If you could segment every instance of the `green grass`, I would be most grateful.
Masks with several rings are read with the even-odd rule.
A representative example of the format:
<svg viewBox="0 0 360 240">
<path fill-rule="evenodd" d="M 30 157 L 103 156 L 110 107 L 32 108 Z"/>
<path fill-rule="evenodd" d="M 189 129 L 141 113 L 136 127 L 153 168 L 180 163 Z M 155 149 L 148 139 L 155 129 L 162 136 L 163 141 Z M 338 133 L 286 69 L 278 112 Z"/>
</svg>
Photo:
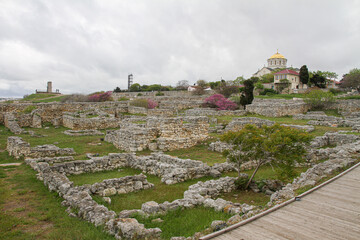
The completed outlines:
<svg viewBox="0 0 360 240">
<path fill-rule="evenodd" d="M 0 179 L 0 239 L 55 239 L 115 239 L 104 232 L 101 227 L 94 227 L 91 223 L 75 218 L 69 217 L 65 211 L 66 207 L 61 206 L 63 199 L 47 189 L 42 182 L 36 178 L 36 172 L 32 170 L 29 166 L 23 165 L 16 168 L 14 172 L 7 172 L 7 177 Z M 6 210 L 4 207 L 6 202 Z M 7 209 L 12 208 L 12 211 Z"/>
<path fill-rule="evenodd" d="M 55 102 L 59 102 L 65 97 L 67 96 L 63 95 L 61 96 L 56 97 L 45 99 L 35 100 L 32 102 L 37 103 L 42 103 Z"/>
<path fill-rule="evenodd" d="M 145 218 L 140 216 L 136 216 L 139 222 L 143 223 L 147 228 L 153 228 L 157 227 L 161 229 L 162 233 L 161 237 L 164 239 L 169 239 L 174 236 L 183 236 L 188 237 L 193 235 L 197 232 L 203 231 L 206 228 L 210 227 L 212 221 L 217 220 L 226 220 L 231 217 L 231 215 L 223 212 L 217 212 L 211 208 L 199 207 L 188 209 L 179 209 L 172 211 L 170 211 L 165 215 L 152 216 L 148 218 Z M 160 223 L 158 222 L 152 222 L 152 219 L 160 218 L 165 221 Z"/>
<path fill-rule="evenodd" d="M 97 182 L 100 182 L 106 179 L 118 178 L 140 174 L 142 172 L 139 170 L 129 168 L 125 168 L 123 169 L 115 170 L 99 172 L 91 173 L 87 173 L 76 175 L 72 175 L 68 177 L 70 181 L 73 181 L 75 186 L 76 185 L 93 184 Z"/>
<path fill-rule="evenodd" d="M 57 95 L 55 94 L 51 94 L 44 93 L 40 94 L 32 94 L 27 96 L 20 101 L 34 101 L 39 100 L 45 98 L 47 98 L 52 97 Z"/>
<path fill-rule="evenodd" d="M 187 159 L 198 160 L 208 164 L 209 166 L 213 166 L 215 163 L 219 163 L 226 162 L 226 159 L 221 153 L 208 150 L 208 146 L 206 145 L 201 144 L 191 147 L 192 148 L 174 150 L 172 151 L 166 152 L 166 154 L 177 157 L 183 159 Z"/>
<path fill-rule="evenodd" d="M 31 129 L 25 128 L 25 129 L 34 131 L 37 134 L 45 136 L 46 137 L 33 137 L 29 135 L 20 135 L 25 141 L 29 142 L 32 147 L 39 145 L 50 144 L 57 142 L 56 146 L 63 148 L 73 148 L 77 154 L 73 158 L 80 160 L 86 159 L 86 153 L 99 153 L 100 156 L 106 155 L 109 153 L 118 153 L 122 151 L 114 147 L 114 145 L 110 143 L 101 140 L 104 136 L 70 136 L 63 134 L 63 131 L 68 130 L 67 128 L 63 127 L 55 128 L 51 126 L 47 129 L 43 128 L 39 129 Z M 102 145 L 96 145 L 100 143 Z"/>
<path fill-rule="evenodd" d="M 99 203 L 104 205 L 115 212 L 119 212 L 123 210 L 140 209 L 142 204 L 149 201 L 155 201 L 159 203 L 162 203 L 166 201 L 170 202 L 174 200 L 183 198 L 183 193 L 187 190 L 189 186 L 194 184 L 200 181 L 206 181 L 214 178 L 209 177 L 205 177 L 197 179 L 192 179 L 185 182 L 169 185 L 162 183 L 160 178 L 156 176 L 148 174 L 144 174 L 147 175 L 147 180 L 155 185 L 153 189 L 148 189 L 130 193 L 111 196 L 112 201 L 110 205 L 103 201 L 102 197 L 93 195 L 93 198 Z"/>
<path fill-rule="evenodd" d="M 240 204 L 246 203 L 250 205 L 261 206 L 265 206 L 270 200 L 270 196 L 267 195 L 263 193 L 256 193 L 250 190 L 247 191 L 243 190 L 235 190 L 235 191 L 228 193 L 224 193 L 221 195 L 219 197 L 231 202 L 238 203 L 242 203 Z"/>
<path fill-rule="evenodd" d="M 359 100 L 360 99 L 360 95 L 353 95 L 355 96 L 351 96 L 341 97 L 337 99 L 343 99 L 341 100 L 346 99 L 354 99 Z"/>
</svg>

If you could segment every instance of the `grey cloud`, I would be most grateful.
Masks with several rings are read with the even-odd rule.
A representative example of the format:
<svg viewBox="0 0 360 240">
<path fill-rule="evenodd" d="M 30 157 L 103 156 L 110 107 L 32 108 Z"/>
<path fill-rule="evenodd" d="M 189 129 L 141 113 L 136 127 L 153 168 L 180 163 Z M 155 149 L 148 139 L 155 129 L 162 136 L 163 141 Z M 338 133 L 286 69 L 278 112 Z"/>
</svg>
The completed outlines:
<svg viewBox="0 0 360 240">
<path fill-rule="evenodd" d="M 295 1 L 278 0 L 272 1 L 201 0 L 187 1 L 164 0 L 102 1 L 58 1 L 32 0 L 28 1 L 2 0 L 0 6 L 0 96 L 12 96 L 18 91 L 20 96 L 36 89 L 45 87 L 46 81 L 51 80 L 55 87 L 65 93 L 78 92 L 90 92 L 100 90 L 111 90 L 117 86 L 127 88 L 127 73 L 133 73 L 135 82 L 142 84 L 153 84 L 158 83 L 175 85 L 177 81 L 184 79 L 194 82 L 199 78 L 212 81 L 222 78 L 233 79 L 242 75 L 248 77 L 266 63 L 266 59 L 272 55 L 277 49 L 288 58 L 288 63 L 296 67 L 307 64 L 310 69 L 335 71 L 340 75 L 360 65 L 358 42 L 360 42 L 359 23 L 360 6 L 359 1 L 311 0 Z M 10 89 L 5 89 L 9 84 L 15 86 Z"/>
</svg>

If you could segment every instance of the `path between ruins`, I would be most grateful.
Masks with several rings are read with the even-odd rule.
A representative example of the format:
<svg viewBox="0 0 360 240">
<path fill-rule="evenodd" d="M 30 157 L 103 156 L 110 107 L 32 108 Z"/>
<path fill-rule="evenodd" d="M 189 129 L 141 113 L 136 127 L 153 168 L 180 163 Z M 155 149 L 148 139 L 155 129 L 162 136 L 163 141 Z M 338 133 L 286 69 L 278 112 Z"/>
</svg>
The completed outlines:
<svg viewBox="0 0 360 240">
<path fill-rule="evenodd" d="M 266 215 L 232 230 L 211 239 L 223 240 L 236 239 L 250 240 L 255 239 L 355 239 L 360 239 L 360 166 L 358 163 L 355 168 L 348 172 L 344 175 L 320 188 L 301 198 L 300 201 L 295 201 Z M 201 239 L 209 239 L 211 235 L 204 237 Z"/>
</svg>

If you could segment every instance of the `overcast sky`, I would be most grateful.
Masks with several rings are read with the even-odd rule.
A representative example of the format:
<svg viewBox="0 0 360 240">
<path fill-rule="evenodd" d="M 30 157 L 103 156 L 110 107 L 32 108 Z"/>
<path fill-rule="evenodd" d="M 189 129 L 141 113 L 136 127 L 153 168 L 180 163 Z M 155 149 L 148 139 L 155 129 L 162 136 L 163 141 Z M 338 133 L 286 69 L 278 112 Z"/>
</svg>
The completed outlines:
<svg viewBox="0 0 360 240">
<path fill-rule="evenodd" d="M 232 80 L 239 76 L 249 77 L 260 68 L 267 64 L 266 60 L 278 50 L 288 59 L 288 66 L 299 67 L 306 64 L 310 70 L 334 71 L 340 76 L 353 68 L 360 68 L 360 0 L 239 0 L 108 0 L 63 0 L 59 1 L 47 0 L 0 0 L 0 97 L 19 96 L 32 93 L 37 89 L 46 89 L 46 81 L 53 81 L 53 89 L 59 89 L 63 93 L 88 93 L 101 90 L 113 90 L 117 85 L 122 89 L 127 89 L 127 74 L 133 73 L 135 82 L 142 84 L 176 85 L 179 80 L 188 80 L 191 84 L 200 79 L 215 81 L 222 79 Z"/>
</svg>

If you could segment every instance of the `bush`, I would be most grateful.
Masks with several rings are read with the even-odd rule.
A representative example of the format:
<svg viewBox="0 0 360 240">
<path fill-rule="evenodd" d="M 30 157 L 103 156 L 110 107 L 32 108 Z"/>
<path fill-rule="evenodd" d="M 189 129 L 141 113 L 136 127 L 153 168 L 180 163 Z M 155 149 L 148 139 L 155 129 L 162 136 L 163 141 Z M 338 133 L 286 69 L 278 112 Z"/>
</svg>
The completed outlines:
<svg viewBox="0 0 360 240">
<path fill-rule="evenodd" d="M 98 93 L 93 94 L 89 96 L 89 101 L 94 102 L 100 102 L 111 101 L 113 100 L 111 96 L 113 92 L 109 91 L 108 92 Z"/>
<path fill-rule="evenodd" d="M 263 84 L 261 83 L 256 83 L 255 86 L 256 89 L 264 89 L 265 88 Z"/>
<path fill-rule="evenodd" d="M 143 96 L 143 94 L 142 93 L 138 93 L 137 96 Z"/>
<path fill-rule="evenodd" d="M 279 93 L 275 90 L 273 89 L 265 89 L 258 94 L 263 95 L 268 95 L 269 96 L 270 95 L 274 95 Z"/>
<path fill-rule="evenodd" d="M 325 92 L 321 90 L 314 90 L 310 92 L 308 92 L 305 96 L 304 101 L 308 104 L 310 105 L 310 109 L 313 110 L 323 110 L 329 105 L 335 101 L 334 95 L 330 92 Z"/>
<path fill-rule="evenodd" d="M 142 107 L 148 109 L 152 109 L 158 106 L 158 103 L 150 99 L 136 99 L 132 101 L 129 104 L 132 106 L 138 107 Z"/>
<path fill-rule="evenodd" d="M 219 94 L 215 94 L 205 99 L 203 106 L 205 107 L 216 108 L 219 110 L 233 110 L 237 109 L 237 104 L 225 98 L 223 95 Z"/>
<path fill-rule="evenodd" d="M 240 176 L 234 181 L 236 182 L 234 182 L 237 189 L 242 190 L 246 190 L 246 186 L 248 181 L 249 181 L 249 177 L 248 176 L 244 177 Z"/>
<path fill-rule="evenodd" d="M 203 88 L 199 87 L 197 88 L 193 91 L 192 92 L 193 95 L 204 95 L 205 94 L 205 90 Z"/>
<path fill-rule="evenodd" d="M 165 94 L 159 91 L 154 95 L 157 96 L 164 96 Z"/>
<path fill-rule="evenodd" d="M 148 108 L 148 103 L 147 99 L 136 99 L 132 101 L 128 104 L 132 106 L 139 107 Z"/>
<path fill-rule="evenodd" d="M 330 92 L 335 95 L 342 93 L 343 93 L 343 91 L 338 89 L 330 88 L 329 91 Z"/>
</svg>

